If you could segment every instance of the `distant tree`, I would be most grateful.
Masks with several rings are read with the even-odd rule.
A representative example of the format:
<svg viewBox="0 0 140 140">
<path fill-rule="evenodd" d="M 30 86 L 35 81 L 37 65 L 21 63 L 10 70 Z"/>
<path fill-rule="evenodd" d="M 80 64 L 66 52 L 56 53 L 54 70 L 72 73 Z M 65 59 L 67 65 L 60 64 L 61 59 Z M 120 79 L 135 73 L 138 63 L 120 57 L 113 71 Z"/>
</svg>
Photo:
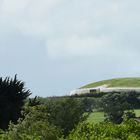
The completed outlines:
<svg viewBox="0 0 140 140">
<path fill-rule="evenodd" d="M 85 120 L 86 119 L 88 115 L 84 115 L 85 111 L 85 108 L 83 108 L 83 103 L 78 100 L 74 98 L 70 97 L 68 99 L 68 97 L 66 98 L 53 98 L 46 103 L 47 108 L 48 107 L 47 111 L 50 116 L 49 117 L 49 122 L 54 125 L 60 127 L 62 129 L 63 129 L 64 136 L 68 135 L 71 130 L 81 121 Z"/>
<path fill-rule="evenodd" d="M 81 100 L 83 107 L 83 108 L 85 111 L 86 112 L 92 112 L 94 101 L 92 98 L 93 97 L 87 98 L 87 97 Z"/>
<path fill-rule="evenodd" d="M 37 96 L 33 97 L 35 98 L 29 98 L 28 105 L 29 106 L 34 106 L 41 105 L 41 103 Z"/>
<path fill-rule="evenodd" d="M 20 116 L 21 118 L 21 111 L 24 104 L 25 99 L 31 94 L 30 91 L 25 89 L 24 82 L 17 80 L 17 75 L 15 75 L 14 79 L 8 77 L 4 78 L 6 79 L 0 78 L 0 128 L 3 129 L 7 129 L 8 127 L 9 122 L 12 121 L 14 123 L 16 123 L 19 118 Z"/>
<path fill-rule="evenodd" d="M 140 98 L 140 93 L 138 92 L 133 91 L 126 93 L 122 93 L 125 95 L 126 99 L 126 101 L 130 104 L 132 108 L 140 108 L 140 100 L 139 96 Z"/>
<path fill-rule="evenodd" d="M 124 114 L 123 119 L 127 120 L 133 118 L 137 117 L 136 116 L 136 115 L 134 111 L 128 111 L 124 112 Z"/>
<path fill-rule="evenodd" d="M 129 103 L 127 99 L 128 98 L 127 96 L 129 95 L 122 93 L 114 93 L 112 94 L 108 94 L 102 98 L 102 106 L 105 113 L 106 120 L 108 120 L 114 123 L 121 123 L 123 120 L 124 111 L 127 110 L 132 110 L 133 108 L 133 106 Z"/>
</svg>

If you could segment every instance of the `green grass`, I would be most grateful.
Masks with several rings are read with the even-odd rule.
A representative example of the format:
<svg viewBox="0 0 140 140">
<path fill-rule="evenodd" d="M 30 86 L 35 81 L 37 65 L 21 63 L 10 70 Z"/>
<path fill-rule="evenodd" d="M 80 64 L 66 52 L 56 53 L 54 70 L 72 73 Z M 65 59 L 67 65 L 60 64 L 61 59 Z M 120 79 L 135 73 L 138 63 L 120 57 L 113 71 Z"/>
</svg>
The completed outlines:
<svg viewBox="0 0 140 140">
<path fill-rule="evenodd" d="M 98 123 L 104 121 L 104 112 L 94 112 L 90 114 L 87 120 L 87 122 L 96 123 Z M 136 113 L 136 117 L 140 117 L 140 109 L 135 109 L 134 112 Z"/>
<path fill-rule="evenodd" d="M 90 114 L 87 120 L 88 122 L 97 123 L 104 121 L 104 112 L 94 112 Z"/>
<path fill-rule="evenodd" d="M 136 115 L 136 117 L 140 117 L 140 109 L 135 109 L 134 111 Z"/>
<path fill-rule="evenodd" d="M 115 79 L 105 80 L 89 84 L 82 87 L 80 88 L 91 88 L 104 85 L 108 85 L 108 87 L 140 87 L 140 77 L 134 77 L 132 78 L 119 78 Z"/>
</svg>

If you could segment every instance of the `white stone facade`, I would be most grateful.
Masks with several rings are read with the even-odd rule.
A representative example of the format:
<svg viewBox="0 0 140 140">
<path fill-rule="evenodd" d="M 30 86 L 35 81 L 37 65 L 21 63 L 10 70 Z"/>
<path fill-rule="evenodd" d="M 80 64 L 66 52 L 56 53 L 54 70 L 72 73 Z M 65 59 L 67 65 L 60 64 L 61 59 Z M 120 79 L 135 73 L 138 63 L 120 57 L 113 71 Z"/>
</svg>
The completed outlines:
<svg viewBox="0 0 140 140">
<path fill-rule="evenodd" d="M 104 86 L 101 86 L 93 88 L 87 88 L 77 89 L 70 92 L 70 95 L 76 95 L 77 93 L 77 95 L 90 93 L 99 92 L 132 92 L 130 91 L 140 92 L 140 88 L 135 88 L 131 87 L 133 88 L 121 87 L 109 87 L 108 89 L 107 85 L 102 85 Z"/>
</svg>

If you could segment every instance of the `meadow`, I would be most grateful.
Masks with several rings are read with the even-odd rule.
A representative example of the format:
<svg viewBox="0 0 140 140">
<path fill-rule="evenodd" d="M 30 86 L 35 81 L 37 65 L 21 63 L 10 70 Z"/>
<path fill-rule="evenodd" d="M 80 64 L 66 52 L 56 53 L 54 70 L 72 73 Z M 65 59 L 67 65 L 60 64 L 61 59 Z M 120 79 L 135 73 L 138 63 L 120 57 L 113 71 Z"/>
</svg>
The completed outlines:
<svg viewBox="0 0 140 140">
<path fill-rule="evenodd" d="M 105 118 L 104 116 L 104 112 L 100 112 L 96 111 L 97 112 L 92 112 L 87 119 L 87 122 L 92 123 L 96 123 L 103 122 Z M 140 117 L 140 109 L 135 109 L 134 111 L 136 115 L 136 117 Z"/>
<path fill-rule="evenodd" d="M 82 88 L 91 88 L 100 86 L 104 85 L 108 85 L 108 87 L 135 87 L 139 88 L 140 86 L 140 78 L 138 77 L 134 77 L 132 78 L 120 78 L 105 80 L 101 81 L 92 83 L 81 87 Z"/>
</svg>

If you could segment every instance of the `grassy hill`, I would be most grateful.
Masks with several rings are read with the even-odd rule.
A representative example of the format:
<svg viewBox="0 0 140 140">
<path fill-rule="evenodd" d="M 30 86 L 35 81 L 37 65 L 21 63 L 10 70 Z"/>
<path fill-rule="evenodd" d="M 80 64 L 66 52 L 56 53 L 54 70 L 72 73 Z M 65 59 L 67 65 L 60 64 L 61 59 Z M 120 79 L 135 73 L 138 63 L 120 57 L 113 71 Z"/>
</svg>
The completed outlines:
<svg viewBox="0 0 140 140">
<path fill-rule="evenodd" d="M 91 88 L 104 85 L 108 85 L 108 87 L 136 87 L 140 88 L 140 77 L 134 77 L 130 78 L 120 78 L 105 80 L 89 84 L 82 87 L 80 88 Z"/>
</svg>

